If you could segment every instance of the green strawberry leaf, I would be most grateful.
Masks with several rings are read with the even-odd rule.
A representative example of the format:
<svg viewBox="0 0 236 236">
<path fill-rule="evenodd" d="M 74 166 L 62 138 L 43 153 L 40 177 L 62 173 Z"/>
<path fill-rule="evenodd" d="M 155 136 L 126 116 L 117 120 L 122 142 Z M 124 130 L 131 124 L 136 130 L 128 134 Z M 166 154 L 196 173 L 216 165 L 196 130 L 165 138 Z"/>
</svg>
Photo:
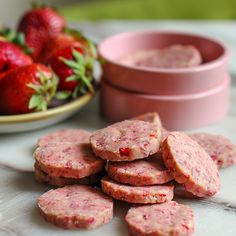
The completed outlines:
<svg viewBox="0 0 236 236">
<path fill-rule="evenodd" d="M 34 95 L 33 95 L 30 100 L 29 103 L 29 109 L 39 108 L 37 107 L 41 106 L 39 105 L 43 103 L 44 99 L 42 95 L 38 94 Z"/>
<path fill-rule="evenodd" d="M 81 79 L 88 88 L 91 93 L 94 93 L 94 89 L 92 85 L 88 79 L 84 76 L 82 76 Z"/>
<path fill-rule="evenodd" d="M 72 54 L 74 59 L 69 60 L 60 56 L 60 60 L 67 66 L 72 69 L 73 73 L 72 75 L 67 78 L 66 79 L 67 82 L 72 81 L 80 81 L 78 86 L 73 90 L 72 97 L 74 98 L 78 96 L 78 94 L 84 94 L 88 91 L 92 93 L 94 93 L 94 89 L 92 84 L 93 78 L 93 73 L 94 61 L 95 61 L 92 57 L 87 54 L 83 55 L 78 51 L 73 48 L 72 49 Z"/>
<path fill-rule="evenodd" d="M 55 98 L 59 100 L 63 100 L 69 98 L 71 96 L 71 92 L 69 91 L 58 91 L 55 96 Z"/>
<path fill-rule="evenodd" d="M 40 68 L 41 67 L 38 67 L 39 77 L 41 84 L 42 85 L 44 85 L 45 84 L 47 80 L 46 80 L 45 76 Z"/>
<path fill-rule="evenodd" d="M 77 69 L 78 65 L 78 63 L 72 60 L 69 60 L 62 57 L 60 57 L 60 60 L 63 61 L 64 64 L 71 68 Z"/>
<path fill-rule="evenodd" d="M 85 94 L 87 91 L 85 86 L 81 86 L 79 87 L 79 91 L 81 94 Z"/>
<path fill-rule="evenodd" d="M 76 75 L 72 75 L 66 78 L 66 82 L 74 81 L 78 80 L 78 76 Z"/>
<path fill-rule="evenodd" d="M 38 78 L 40 82 L 40 84 L 35 84 L 31 83 L 27 85 L 27 86 L 35 91 L 34 95 L 30 98 L 29 105 L 28 104 L 29 109 L 33 109 L 39 111 L 43 111 L 47 110 L 47 106 L 48 104 L 52 99 L 55 95 L 57 89 L 58 81 L 57 77 L 54 76 L 53 73 L 49 76 L 47 78 L 46 75 L 45 75 L 40 67 L 38 67 Z"/>
<path fill-rule="evenodd" d="M 85 68 L 84 67 L 80 67 L 77 69 L 73 69 L 74 74 L 78 76 L 77 77 L 79 76 L 80 77 L 84 75 L 85 73 Z"/>
<path fill-rule="evenodd" d="M 31 88 L 37 92 L 35 93 L 41 93 L 42 87 L 41 85 L 38 85 L 31 83 L 27 85 L 30 89 Z"/>
<path fill-rule="evenodd" d="M 9 28 L 3 28 L 0 33 L 2 37 L 3 35 L 7 40 L 8 41 L 12 42 L 14 40 L 16 36 L 16 32 L 12 30 Z"/>
<path fill-rule="evenodd" d="M 84 64 L 85 63 L 84 58 L 81 53 L 80 53 L 76 50 L 73 48 L 72 49 L 72 54 L 73 56 L 79 64 Z"/>
<path fill-rule="evenodd" d="M 41 111 L 46 111 L 47 109 L 47 103 L 44 99 L 41 104 L 38 105 L 38 107 L 36 107 L 36 110 Z"/>
<path fill-rule="evenodd" d="M 23 46 L 25 43 L 25 35 L 23 33 L 19 33 L 16 39 L 18 40 L 16 41 L 20 44 L 19 45 Z"/>
<path fill-rule="evenodd" d="M 94 65 L 94 61 L 95 62 L 93 58 L 89 57 L 87 57 L 86 60 L 86 64 L 87 68 L 91 68 L 92 69 Z"/>
<path fill-rule="evenodd" d="M 95 44 L 90 40 L 88 40 L 89 47 L 91 51 L 93 57 L 96 58 L 97 58 L 97 49 Z"/>
</svg>

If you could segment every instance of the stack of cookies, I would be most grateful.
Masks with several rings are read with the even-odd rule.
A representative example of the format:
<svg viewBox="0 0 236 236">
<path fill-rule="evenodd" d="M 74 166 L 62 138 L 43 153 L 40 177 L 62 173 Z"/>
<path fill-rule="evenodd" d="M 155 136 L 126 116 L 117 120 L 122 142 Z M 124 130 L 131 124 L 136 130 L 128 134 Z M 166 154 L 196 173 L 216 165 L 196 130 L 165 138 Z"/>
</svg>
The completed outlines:
<svg viewBox="0 0 236 236">
<path fill-rule="evenodd" d="M 52 133 L 41 138 L 38 142 L 38 146 L 34 154 L 35 160 L 35 176 L 37 181 L 41 183 L 46 183 L 57 187 L 74 184 L 78 184 L 93 185 L 99 182 L 104 173 L 105 161 L 95 156 L 92 151 L 89 144 L 89 138 L 91 134 L 90 132 L 82 130 L 76 130 L 67 129 Z"/>
<path fill-rule="evenodd" d="M 172 183 L 169 183 L 173 178 L 169 170 L 166 169 L 158 152 L 160 148 L 160 144 L 162 139 L 162 128 L 160 120 L 156 113 L 150 113 L 143 116 L 139 116 L 132 120 L 128 120 L 114 124 L 106 128 L 93 133 L 90 140 L 94 153 L 98 156 L 108 161 L 107 170 L 108 176 L 103 177 L 101 181 L 102 189 L 104 192 L 116 199 L 132 203 L 148 204 L 155 203 L 161 203 L 172 200 L 174 187 Z"/>
</svg>

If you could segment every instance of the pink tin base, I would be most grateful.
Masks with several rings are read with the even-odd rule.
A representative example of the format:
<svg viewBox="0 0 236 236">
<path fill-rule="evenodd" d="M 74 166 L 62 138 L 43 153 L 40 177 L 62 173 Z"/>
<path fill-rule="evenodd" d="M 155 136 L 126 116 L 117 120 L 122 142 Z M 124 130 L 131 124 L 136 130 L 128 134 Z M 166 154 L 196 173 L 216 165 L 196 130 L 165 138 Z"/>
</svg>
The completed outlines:
<svg viewBox="0 0 236 236">
<path fill-rule="evenodd" d="M 229 105 L 229 93 L 230 77 L 226 76 L 222 83 L 214 88 L 205 92 L 186 95 L 163 96 L 153 95 L 146 95 L 129 92 L 114 87 L 103 80 L 101 86 L 101 106 L 103 115 L 109 120 L 113 122 L 123 120 L 147 112 L 151 112 L 155 111 L 158 112 L 165 128 L 172 130 L 182 130 L 201 127 L 216 121 L 224 117 L 228 111 Z"/>
</svg>

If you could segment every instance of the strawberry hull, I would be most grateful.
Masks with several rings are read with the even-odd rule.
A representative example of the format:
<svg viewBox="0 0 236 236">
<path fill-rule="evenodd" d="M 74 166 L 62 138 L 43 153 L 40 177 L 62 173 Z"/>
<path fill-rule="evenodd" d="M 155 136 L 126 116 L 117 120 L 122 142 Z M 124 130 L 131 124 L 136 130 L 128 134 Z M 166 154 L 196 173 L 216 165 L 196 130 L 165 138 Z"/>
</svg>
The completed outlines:
<svg viewBox="0 0 236 236">
<path fill-rule="evenodd" d="M 51 63 L 52 64 L 50 64 L 53 70 L 57 75 L 60 78 L 58 87 L 60 91 L 61 90 L 67 90 L 73 92 L 74 88 L 75 89 L 79 82 L 78 80 L 74 81 L 66 81 L 68 77 L 73 75 L 74 74 L 73 69 L 67 66 L 61 59 L 62 58 L 68 59 L 69 60 L 73 60 L 72 49 L 73 48 L 77 51 L 82 54 L 83 52 L 82 47 L 81 49 L 80 44 L 77 43 L 73 45 L 75 47 L 71 46 L 61 49 L 63 50 L 58 50 L 52 58 Z"/>
</svg>

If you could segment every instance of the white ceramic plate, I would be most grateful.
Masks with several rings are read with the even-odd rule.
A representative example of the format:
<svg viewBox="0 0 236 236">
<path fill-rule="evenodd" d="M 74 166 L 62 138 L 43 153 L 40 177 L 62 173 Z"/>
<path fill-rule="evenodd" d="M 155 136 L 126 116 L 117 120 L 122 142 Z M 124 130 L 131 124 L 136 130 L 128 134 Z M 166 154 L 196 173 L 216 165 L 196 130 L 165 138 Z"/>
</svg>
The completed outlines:
<svg viewBox="0 0 236 236">
<path fill-rule="evenodd" d="M 0 116 L 0 133 L 8 133 L 23 132 L 36 129 L 43 128 L 61 121 L 71 116 L 72 115 L 89 102 L 93 96 L 94 95 L 88 94 L 85 95 L 73 101 L 57 107 L 46 110 L 48 111 L 39 112 L 24 114 L 16 115 Z"/>
</svg>

